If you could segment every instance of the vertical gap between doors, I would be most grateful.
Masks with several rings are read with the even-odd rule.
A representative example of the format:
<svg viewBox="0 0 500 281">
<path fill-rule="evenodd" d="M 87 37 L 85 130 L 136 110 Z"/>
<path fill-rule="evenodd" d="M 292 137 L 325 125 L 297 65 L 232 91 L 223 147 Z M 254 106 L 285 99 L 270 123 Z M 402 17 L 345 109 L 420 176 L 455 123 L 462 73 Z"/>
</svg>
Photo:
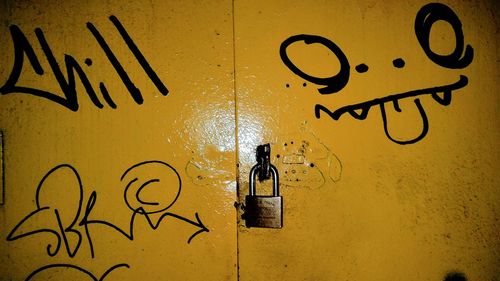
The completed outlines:
<svg viewBox="0 0 500 281">
<path fill-rule="evenodd" d="M 232 0 L 232 27 L 233 49 L 233 85 L 234 101 L 235 131 L 235 143 L 236 173 L 236 203 L 239 203 L 240 194 L 239 181 L 239 133 L 238 98 L 237 91 L 236 58 L 236 34 L 235 25 L 236 27 L 235 18 L 235 0 Z M 236 249 L 236 258 L 237 280 L 240 281 L 240 273 L 239 244 L 239 206 L 236 210 Z"/>
</svg>

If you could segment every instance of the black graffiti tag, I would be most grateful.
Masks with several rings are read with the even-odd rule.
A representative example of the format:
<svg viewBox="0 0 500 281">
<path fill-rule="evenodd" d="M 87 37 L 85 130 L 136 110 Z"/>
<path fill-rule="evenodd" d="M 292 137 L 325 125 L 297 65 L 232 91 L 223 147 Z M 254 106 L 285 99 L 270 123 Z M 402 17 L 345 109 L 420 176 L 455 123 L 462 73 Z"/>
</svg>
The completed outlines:
<svg viewBox="0 0 500 281">
<path fill-rule="evenodd" d="M 42 233 L 51 234 L 55 242 L 49 242 L 46 247 L 47 255 L 52 256 L 57 255 L 63 245 L 69 257 L 73 258 L 78 252 L 84 239 L 88 242 L 91 258 L 95 257 L 92 237 L 89 226 L 104 226 L 115 230 L 129 240 L 134 241 L 134 230 L 135 220 L 144 217 L 152 229 L 156 230 L 166 218 L 170 218 L 182 221 L 196 227 L 196 231 L 188 238 L 187 243 L 191 243 L 192 239 L 201 233 L 209 231 L 202 222 L 197 212 L 195 213 L 195 221 L 167 211 L 177 200 L 180 194 L 182 184 L 180 176 L 172 166 L 159 160 L 152 160 L 139 163 L 134 165 L 125 172 L 121 180 L 126 186 L 124 190 L 124 199 L 132 212 L 128 229 L 124 230 L 112 223 L 106 221 L 91 218 L 92 211 L 97 201 L 97 192 L 93 191 L 89 197 L 83 209 L 83 183 L 77 170 L 69 164 L 61 164 L 51 169 L 42 179 L 37 187 L 35 197 L 36 209 L 24 217 L 10 232 L 7 237 L 7 241 L 13 241 Z M 173 195 L 163 201 L 160 197 L 157 202 L 144 202 L 141 198 L 141 191 L 147 188 L 154 188 L 167 190 L 173 190 Z M 169 174 L 179 181 L 172 186 L 167 182 L 161 182 L 161 176 Z M 163 172 L 156 178 L 148 178 L 152 175 L 146 171 L 154 166 Z M 71 180 L 69 184 L 62 186 L 57 184 L 62 175 Z M 149 214 L 161 212 L 161 217 L 154 222 Z M 125 175 L 132 175 L 132 180 L 128 182 L 124 181 Z M 143 172 L 142 177 L 138 174 L 133 174 L 141 168 Z M 63 200 L 58 194 L 62 192 L 66 195 Z M 132 184 L 137 184 L 138 188 L 134 188 Z M 148 209 L 150 205 L 152 209 Z"/>
<path fill-rule="evenodd" d="M 14 62 L 12 70 L 5 84 L 0 87 L 0 94 L 4 95 L 18 93 L 32 95 L 47 99 L 63 106 L 72 111 L 79 111 L 78 94 L 76 88 L 76 77 L 77 75 L 92 103 L 98 108 L 105 108 L 81 65 L 72 55 L 64 54 L 64 62 L 66 77 L 41 28 L 36 28 L 35 33 L 44 55 L 62 91 L 62 95 L 37 88 L 22 86 L 17 83 L 24 69 L 24 61 L 25 55 L 37 75 L 44 75 L 44 70 L 31 44 L 18 26 L 10 25 L 10 31 L 14 46 Z M 144 100 L 141 91 L 137 88 L 104 38 L 98 30 L 92 23 L 88 22 L 87 27 L 96 40 L 124 84 L 136 104 L 143 104 Z M 165 96 L 170 92 L 158 76 L 117 17 L 111 15 L 109 18 L 134 57 L 160 93 Z M 103 99 L 109 107 L 116 109 L 117 105 L 112 98 L 104 83 L 100 81 L 99 89 Z M 92 58 L 86 58 L 84 62 L 88 66 L 92 65 Z"/>
<path fill-rule="evenodd" d="M 438 103 L 444 106 L 450 105 L 453 91 L 461 89 L 468 84 L 468 77 L 460 74 L 457 80 L 420 89 L 415 89 L 392 94 L 355 104 L 339 106 L 334 110 L 322 104 L 316 104 L 314 109 L 315 117 L 319 119 L 323 115 L 330 116 L 335 122 L 347 113 L 357 120 L 363 120 L 367 118 L 371 108 L 378 106 L 380 109 L 384 131 L 388 139 L 398 144 L 403 145 L 415 143 L 421 140 L 427 135 L 429 128 L 429 121 L 425 110 L 420 101 L 420 96 L 429 95 Z M 337 94 L 347 86 L 351 72 L 351 68 L 347 57 L 338 45 L 332 41 L 319 35 L 300 34 L 291 36 L 281 43 L 279 54 L 285 66 L 298 76 L 309 82 L 320 86 L 317 91 L 322 95 Z M 474 54 L 473 49 L 470 45 L 465 43 L 461 22 L 459 18 L 451 8 L 441 3 L 430 3 L 422 7 L 415 16 L 414 29 L 415 35 L 420 46 L 428 58 L 437 65 L 450 69 L 462 69 L 466 67 L 472 62 Z M 288 48 L 301 41 L 307 45 L 314 44 L 319 44 L 328 49 L 339 60 L 340 68 L 338 73 L 326 78 L 312 76 L 299 69 L 289 57 Z M 403 99 L 412 99 L 421 117 L 422 127 L 421 131 L 417 134 L 408 138 L 396 138 L 391 134 L 388 124 L 387 107 L 392 106 L 396 112 L 402 112 L 399 101 Z M 450 25 L 453 31 L 455 39 L 455 49 L 449 54 L 442 55 L 433 51 L 429 41 L 432 27 L 437 21 L 442 21 Z M 393 67 L 401 69 L 405 67 L 405 62 L 403 58 L 396 58 L 392 61 Z M 362 63 L 355 66 L 355 70 L 360 74 L 366 73 L 369 69 L 368 64 Z M 288 89 L 290 84 L 286 84 Z"/>
<path fill-rule="evenodd" d="M 92 273 L 87 270 L 77 266 L 69 264 L 52 264 L 50 265 L 44 266 L 32 272 L 24 281 L 39 280 L 37 276 L 45 274 L 50 274 L 51 278 L 56 278 L 55 280 L 61 280 L 56 277 L 60 275 L 59 274 L 63 275 L 64 271 L 72 272 L 73 278 L 78 278 L 74 280 L 86 281 L 87 280 L 98 281 L 102 281 L 114 271 L 120 268 L 130 268 L 129 264 L 118 264 L 111 267 L 99 278 Z"/>
</svg>

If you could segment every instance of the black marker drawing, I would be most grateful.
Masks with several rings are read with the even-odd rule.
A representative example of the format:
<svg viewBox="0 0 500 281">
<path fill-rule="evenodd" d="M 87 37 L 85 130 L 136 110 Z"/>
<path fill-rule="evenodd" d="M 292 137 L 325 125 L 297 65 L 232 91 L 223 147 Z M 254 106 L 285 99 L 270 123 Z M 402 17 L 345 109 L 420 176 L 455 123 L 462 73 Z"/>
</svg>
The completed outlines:
<svg viewBox="0 0 500 281">
<path fill-rule="evenodd" d="M 58 273 L 62 275 L 62 270 L 66 270 L 72 272 L 77 275 L 72 278 L 78 278 L 76 280 L 83 280 L 81 281 L 87 280 L 100 281 L 104 280 L 108 275 L 116 269 L 124 267 L 129 268 L 131 267 L 127 264 L 118 264 L 110 268 L 99 278 L 94 275 L 90 272 L 80 267 L 74 265 L 68 264 L 53 264 L 44 266 L 32 272 L 25 280 L 26 281 L 34 280 L 35 281 L 37 280 L 37 276 L 43 273 L 49 272 L 53 271 L 52 275 L 50 275 L 52 280 L 63 280 L 57 278 Z M 56 279 L 52 279 L 52 278 L 56 277 Z"/>
<path fill-rule="evenodd" d="M 424 95 L 431 95 L 433 99 L 443 106 L 447 106 L 451 103 L 452 91 L 465 87 L 468 83 L 468 76 L 460 75 L 458 79 L 454 82 L 437 85 L 422 89 L 412 90 L 401 93 L 397 93 L 356 104 L 344 106 L 334 110 L 330 110 L 325 106 L 318 103 L 315 107 L 315 117 L 320 119 L 322 111 L 334 120 L 338 120 L 346 113 L 359 120 L 366 119 L 371 108 L 378 105 L 381 111 L 382 121 L 386 135 L 391 141 L 403 145 L 418 142 L 426 136 L 429 126 L 427 116 L 419 98 Z M 292 36 L 284 41 L 280 47 L 280 56 L 285 65 L 294 73 L 305 80 L 324 87 L 318 89 L 319 94 L 331 94 L 340 92 L 348 83 L 350 74 L 350 64 L 342 50 L 333 42 L 323 36 L 302 34 Z M 451 69 L 462 69 L 468 66 L 473 60 L 473 48 L 469 45 L 465 46 L 462 25 L 458 17 L 450 7 L 440 3 L 431 3 L 422 7 L 416 15 L 414 27 L 416 36 L 418 41 L 428 58 L 440 66 Z M 340 65 L 340 71 L 334 76 L 323 78 L 311 76 L 299 69 L 288 57 L 287 48 L 298 41 L 307 44 L 321 44 L 330 50 L 338 58 Z M 401 112 L 399 101 L 406 98 L 412 98 L 421 116 L 423 125 L 421 133 L 412 139 L 404 140 L 399 140 L 391 136 L 389 131 L 385 106 L 391 104 L 397 112 Z M 429 41 L 432 25 L 438 21 L 444 21 L 450 24 L 455 34 L 455 49 L 451 54 L 441 55 L 432 51 Z M 405 62 L 403 58 L 395 58 L 392 63 L 395 68 L 405 68 Z M 359 73 L 366 73 L 370 68 L 365 64 L 359 64 L 354 69 Z"/>
<path fill-rule="evenodd" d="M 111 223 L 101 220 L 91 219 L 90 217 L 97 200 L 97 192 L 93 191 L 88 199 L 82 215 L 83 197 L 83 186 L 81 178 L 76 169 L 68 164 L 61 164 L 50 170 L 42 179 L 37 187 L 35 199 L 36 209 L 21 220 L 11 231 L 7 237 L 8 242 L 42 233 L 47 233 L 53 235 L 55 241 L 47 244 L 46 248 L 48 256 L 56 256 L 64 243 L 66 252 L 71 259 L 77 254 L 84 238 L 88 241 L 91 257 L 94 258 L 94 248 L 89 226 L 94 225 L 100 225 L 110 227 L 130 240 L 134 240 L 134 224 L 137 217 L 145 217 L 152 229 L 156 230 L 164 219 L 168 217 L 174 218 L 195 226 L 197 230 L 187 239 L 188 244 L 199 234 L 209 231 L 199 217 L 198 213 L 195 213 L 195 221 L 176 214 L 165 211 L 176 202 L 180 194 L 182 183 L 181 179 L 175 168 L 165 162 L 153 160 L 139 163 L 126 170 L 121 179 L 122 183 L 128 174 L 132 176 L 132 180 L 126 183 L 124 194 L 125 202 L 132 211 L 128 232 Z M 166 189 L 174 189 L 173 196 L 164 196 L 167 198 L 158 198 L 157 202 L 147 202 L 141 199 L 141 192 L 146 188 L 150 188 L 153 186 Z M 159 166 L 163 173 L 156 178 L 151 179 L 132 175 L 135 171 L 142 169 L 151 169 L 151 166 Z M 166 175 L 174 176 L 177 181 L 176 186 L 168 186 L 166 182 L 161 185 L 160 178 Z M 71 177 L 74 182 L 68 185 L 61 186 L 57 184 L 61 176 Z M 148 214 L 164 212 L 155 223 Z M 56 194 L 65 193 L 64 200 Z"/>
<path fill-rule="evenodd" d="M 307 35 L 303 34 L 293 36 L 285 40 L 280 47 L 280 56 L 285 65 L 294 73 L 304 79 L 315 84 L 326 86 L 317 90 L 321 94 L 328 94 L 335 93 L 343 89 L 347 85 L 350 74 L 350 66 L 347 58 L 340 48 L 333 42 L 323 37 L 314 35 Z M 315 77 L 307 74 L 299 69 L 289 58 L 286 51 L 289 46 L 300 41 L 304 41 L 305 44 L 321 44 L 328 48 L 338 59 L 340 63 L 340 68 L 339 73 L 331 77 L 323 78 Z"/>
<path fill-rule="evenodd" d="M 80 248 L 82 241 L 82 230 L 78 222 L 81 212 L 83 196 L 83 187 L 81 179 L 75 168 L 67 164 L 63 164 L 55 167 L 48 172 L 42 179 L 38 185 L 35 198 L 36 209 L 20 221 L 11 231 L 7 237 L 7 241 L 13 241 L 41 233 L 45 233 L 52 234 L 56 242 L 47 244 L 46 248 L 48 256 L 55 256 L 59 251 L 63 242 L 67 253 L 69 257 L 74 257 Z M 74 178 L 75 182 L 66 187 L 64 202 L 61 204 L 62 208 L 58 206 L 59 202 L 45 202 L 44 198 L 50 198 L 59 193 L 59 190 L 50 190 L 54 185 L 47 186 L 45 183 L 52 178 L 57 179 L 65 175 Z M 68 222 L 67 218 L 72 218 Z M 61 196 L 55 196 L 57 199 Z"/>
<path fill-rule="evenodd" d="M 194 213 L 196 221 L 165 211 L 169 208 L 176 202 L 181 192 L 182 182 L 178 172 L 170 165 L 161 161 L 154 160 L 139 163 L 127 169 L 121 178 L 122 182 L 128 175 L 132 174 L 130 181 L 127 184 L 124 193 L 124 198 L 127 205 L 133 212 L 128 231 L 122 229 L 108 222 L 101 220 L 91 220 L 88 217 L 96 201 L 96 196 L 95 192 L 92 194 L 86 209 L 85 216 L 81 223 L 85 225 L 98 224 L 109 226 L 117 231 L 130 240 L 134 240 L 134 223 L 137 215 L 144 216 L 152 229 L 157 229 L 162 221 L 167 217 L 171 217 L 186 222 L 200 229 L 190 236 L 187 242 L 189 244 L 193 238 L 202 233 L 209 231 L 200 219 L 198 213 Z M 164 168 L 166 172 L 174 173 L 179 185 L 174 188 L 174 196 L 164 196 L 164 201 L 147 202 L 142 200 L 140 195 L 144 188 L 161 182 L 159 178 L 140 178 L 139 175 L 135 176 L 133 172 L 152 165 L 158 165 Z M 152 220 L 150 214 L 157 213 L 163 212 L 156 222 Z"/>
<path fill-rule="evenodd" d="M 43 75 L 44 71 L 36 54 L 35 53 L 31 44 L 19 27 L 15 25 L 10 25 L 10 31 L 14 46 L 14 64 L 11 72 L 7 80 L 4 85 L 0 87 L 0 94 L 4 95 L 14 93 L 22 93 L 36 96 L 44 98 L 61 105 L 73 111 L 78 111 L 79 107 L 75 74 L 78 76 L 86 91 L 88 96 L 94 105 L 98 108 L 105 108 L 102 103 L 87 76 L 83 68 L 73 56 L 66 54 L 64 56 L 64 62 L 67 78 L 64 75 L 58 61 L 52 51 L 42 29 L 36 28 L 35 33 L 43 52 L 58 83 L 62 91 L 62 95 L 46 91 L 42 89 L 27 87 L 17 84 L 24 68 L 24 57 L 26 56 L 36 74 Z M 135 102 L 140 105 L 144 100 L 140 90 L 135 85 L 109 46 L 104 38 L 93 24 L 88 22 L 87 27 L 105 53 L 108 59 L 114 68 Z M 164 84 L 150 65 L 142 53 L 119 20 L 114 16 L 110 16 L 109 18 L 133 55 L 161 94 L 166 96 L 169 92 Z M 102 96 L 105 102 L 112 108 L 118 108 L 113 100 L 103 82 L 99 82 L 99 88 Z M 87 57 L 84 61 L 89 68 L 92 64 L 92 60 Z"/>
</svg>

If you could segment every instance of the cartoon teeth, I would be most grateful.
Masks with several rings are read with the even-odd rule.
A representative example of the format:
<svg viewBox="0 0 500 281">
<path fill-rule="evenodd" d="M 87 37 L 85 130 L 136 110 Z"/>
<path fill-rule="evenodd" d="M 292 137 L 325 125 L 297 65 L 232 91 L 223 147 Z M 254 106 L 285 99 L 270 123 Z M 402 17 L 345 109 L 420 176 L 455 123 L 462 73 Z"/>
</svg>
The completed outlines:
<svg viewBox="0 0 500 281">
<path fill-rule="evenodd" d="M 390 140 L 399 144 L 407 144 L 414 143 L 422 139 L 428 132 L 428 122 L 427 117 L 418 97 L 422 95 L 431 95 L 434 100 L 445 107 L 451 103 L 451 91 L 467 86 L 468 78 L 460 74 L 460 79 L 455 83 L 437 87 L 410 91 L 402 93 L 379 98 L 357 104 L 344 106 L 334 111 L 330 111 L 326 106 L 319 104 L 315 104 L 315 116 L 319 119 L 322 111 L 328 114 L 332 119 L 337 120 L 345 113 L 349 113 L 354 118 L 358 120 L 365 120 L 370 109 L 374 105 L 379 105 L 386 135 Z M 342 49 L 334 42 L 329 39 L 319 35 L 305 34 L 297 34 L 289 37 L 281 43 L 279 51 L 280 56 L 286 67 L 296 75 L 307 81 L 318 86 L 317 92 L 322 95 L 338 94 L 348 85 L 351 72 L 351 65 Z M 421 7 L 416 15 L 414 23 L 414 32 L 417 40 L 423 52 L 434 64 L 440 67 L 453 70 L 466 68 L 473 61 L 474 51 L 471 45 L 466 43 L 464 36 L 460 19 L 456 13 L 447 5 L 440 3 L 430 3 Z M 340 70 L 331 76 L 323 77 L 318 77 L 305 72 L 291 59 L 288 53 L 288 48 L 296 43 L 308 45 L 314 44 L 321 45 L 330 51 L 332 56 L 336 57 L 340 66 Z M 418 137 L 407 140 L 397 140 L 390 135 L 387 126 L 387 118 L 384 104 L 392 102 L 394 111 L 398 113 L 403 112 L 399 104 L 401 99 L 414 98 L 414 102 L 423 122 L 423 127 Z M 431 43 L 431 32 L 433 25 L 438 22 L 444 22 L 450 25 L 453 31 L 455 48 L 451 53 L 445 54 L 434 49 Z M 403 70 L 407 64 L 402 57 L 397 57 L 391 62 L 396 69 Z M 353 68 L 358 74 L 362 75 L 368 72 L 369 68 L 367 64 L 361 63 Z M 401 131 L 407 131 L 403 127 Z M 288 82 L 286 87 L 290 88 Z"/>
<path fill-rule="evenodd" d="M 440 92 L 434 92 L 431 94 L 435 101 L 442 105 L 449 105 L 451 102 L 451 92 L 449 89 L 448 91 Z"/>
<path fill-rule="evenodd" d="M 428 133 L 428 120 L 424 109 L 418 97 L 425 95 L 431 95 L 434 100 L 443 106 L 447 106 L 451 103 L 452 91 L 460 89 L 464 87 L 468 84 L 468 78 L 462 74 L 456 83 L 430 88 L 415 90 L 375 99 L 365 102 L 342 107 L 332 112 L 324 106 L 319 104 L 315 105 L 315 114 L 317 118 L 320 118 L 321 111 L 327 113 L 332 119 L 337 120 L 345 113 L 349 113 L 354 118 L 358 120 L 365 120 L 372 106 L 376 105 L 380 106 L 385 133 L 390 140 L 399 144 L 407 144 L 414 143 L 422 139 Z M 415 138 L 407 140 L 397 140 L 390 135 L 387 124 L 387 117 L 385 107 L 386 103 L 392 102 L 395 111 L 402 112 L 402 111 L 399 105 L 399 101 L 407 98 L 415 98 L 414 102 L 422 118 L 423 126 L 421 133 Z"/>
<path fill-rule="evenodd" d="M 370 106 L 364 106 L 364 107 L 352 109 L 348 111 L 350 115 L 356 119 L 360 120 L 364 120 L 367 117 Z"/>
</svg>

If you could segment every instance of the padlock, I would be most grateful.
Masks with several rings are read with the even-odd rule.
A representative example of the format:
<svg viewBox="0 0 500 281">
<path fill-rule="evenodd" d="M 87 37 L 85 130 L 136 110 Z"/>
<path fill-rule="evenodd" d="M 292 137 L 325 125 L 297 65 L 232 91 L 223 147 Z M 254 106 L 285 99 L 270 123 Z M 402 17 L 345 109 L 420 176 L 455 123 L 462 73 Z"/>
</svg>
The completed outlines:
<svg viewBox="0 0 500 281">
<path fill-rule="evenodd" d="M 269 165 L 273 183 L 273 196 L 260 195 L 256 195 L 255 179 L 257 172 L 261 167 L 259 163 L 251 169 L 249 179 L 249 195 L 246 196 L 245 201 L 245 212 L 244 216 L 246 227 L 278 228 L 282 228 L 283 222 L 282 214 L 283 212 L 283 201 L 282 196 L 279 196 L 279 177 L 277 169 L 273 165 Z"/>
</svg>

